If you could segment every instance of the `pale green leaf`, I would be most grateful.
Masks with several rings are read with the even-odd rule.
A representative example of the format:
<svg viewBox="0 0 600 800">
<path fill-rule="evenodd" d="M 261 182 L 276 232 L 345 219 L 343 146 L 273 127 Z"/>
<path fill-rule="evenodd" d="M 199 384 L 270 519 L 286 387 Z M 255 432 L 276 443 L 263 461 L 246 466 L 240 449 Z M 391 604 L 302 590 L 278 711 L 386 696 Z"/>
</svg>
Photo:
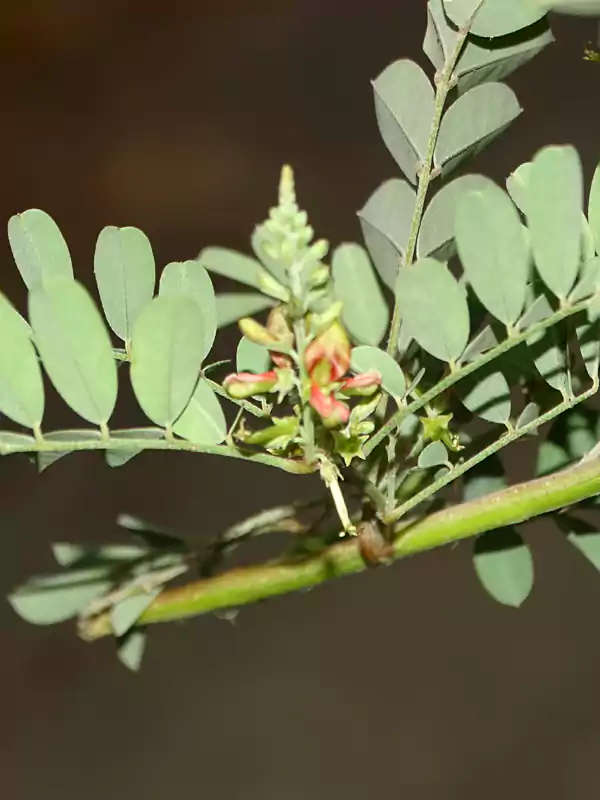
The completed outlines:
<svg viewBox="0 0 600 800">
<path fill-rule="evenodd" d="M 65 621 L 78 615 L 93 600 L 110 590 L 112 583 L 107 576 L 106 566 L 69 572 L 64 574 L 33 578 L 10 595 L 8 601 L 17 614 L 27 622 L 38 625 L 50 625 Z"/>
<path fill-rule="evenodd" d="M 570 393 L 570 381 L 568 347 L 568 343 L 564 324 L 558 324 L 529 339 L 527 343 L 537 370 L 543 379 L 551 386 L 567 397 Z"/>
<path fill-rule="evenodd" d="M 525 407 L 517 419 L 515 427 L 519 429 L 524 427 L 538 418 L 540 414 L 540 407 L 534 402 L 529 402 Z"/>
<path fill-rule="evenodd" d="M 594 239 L 596 251 L 600 253 L 600 162 L 596 168 L 592 180 L 588 201 L 588 219 L 592 234 Z"/>
<path fill-rule="evenodd" d="M 151 604 L 160 591 L 160 589 L 155 589 L 150 592 L 145 592 L 132 595 L 122 600 L 114 605 L 110 612 L 110 619 L 112 628 L 115 636 L 120 637 L 127 633 Z"/>
<path fill-rule="evenodd" d="M 417 244 L 417 256 L 421 258 L 430 256 L 442 261 L 446 261 L 455 253 L 455 219 L 456 207 L 461 197 L 488 184 L 490 180 L 480 175 L 464 175 L 445 185 L 435 194 L 425 211 L 419 233 Z"/>
<path fill-rule="evenodd" d="M 586 16 L 596 17 L 600 16 L 600 0 L 533 0 L 537 5 L 545 11 L 551 11 L 567 15 Z"/>
<path fill-rule="evenodd" d="M 414 61 L 402 59 L 389 65 L 373 83 L 377 121 L 384 142 L 396 162 L 411 183 L 416 184 L 418 165 L 426 156 L 428 137 L 434 113 L 434 90 L 424 71 Z"/>
<path fill-rule="evenodd" d="M 64 542 L 58 542 L 51 545 L 53 555 L 58 564 L 66 568 L 77 566 L 112 566 L 137 560 L 148 554 L 148 549 L 133 545 L 119 545 L 93 546 Z"/>
<path fill-rule="evenodd" d="M 343 302 L 342 319 L 352 339 L 359 344 L 378 345 L 384 337 L 389 320 L 389 310 L 366 251 L 359 244 L 345 243 L 337 247 L 332 256 L 332 273 L 336 297 Z"/>
<path fill-rule="evenodd" d="M 585 319 L 575 327 L 580 350 L 585 367 L 588 374 L 593 381 L 597 380 L 600 361 L 600 322 L 597 320 L 591 323 Z"/>
<path fill-rule="evenodd" d="M 262 266 L 258 260 L 230 249 L 218 247 L 208 247 L 203 249 L 197 259 L 202 266 L 209 271 L 260 290 L 260 283 L 258 277 Z"/>
<path fill-rule="evenodd" d="M 595 526 L 584 520 L 571 516 L 555 515 L 554 518 L 558 526 L 566 535 L 567 541 L 585 557 L 596 570 L 600 571 L 600 533 Z"/>
<path fill-rule="evenodd" d="M 575 303 L 596 293 L 600 288 L 600 256 L 596 256 L 583 262 L 581 266 L 579 279 L 569 297 L 570 303 Z"/>
<path fill-rule="evenodd" d="M 219 444 L 225 439 L 227 431 L 227 425 L 221 405 L 214 391 L 205 380 L 200 379 L 187 406 L 175 423 L 173 427 L 174 432 L 179 436 L 197 444 L 214 445 Z"/>
<path fill-rule="evenodd" d="M 41 424 L 44 412 L 44 390 L 42 376 L 35 348 L 18 314 L 5 296 L 0 293 L 0 411 L 12 420 L 25 427 L 36 428 Z"/>
<path fill-rule="evenodd" d="M 142 231 L 134 227 L 119 228 L 114 226 L 107 226 L 101 232 L 97 240 L 94 258 L 94 272 L 103 309 L 109 326 L 118 337 L 127 343 L 130 339 L 134 323 L 141 310 L 153 298 L 155 283 L 155 260 L 150 242 Z"/>
<path fill-rule="evenodd" d="M 268 370 L 271 364 L 271 359 L 268 349 L 262 345 L 256 343 L 243 336 L 238 345 L 236 357 L 236 368 L 238 372 L 248 372 L 260 374 Z"/>
<path fill-rule="evenodd" d="M 351 354 L 351 368 L 358 373 L 363 373 L 375 370 L 381 374 L 383 388 L 399 403 L 406 394 L 406 383 L 404 373 L 396 361 L 385 351 L 375 347 L 365 345 L 353 348 Z"/>
<path fill-rule="evenodd" d="M 530 253 L 518 212 L 507 194 L 491 180 L 477 190 L 462 196 L 457 203 L 455 222 L 456 242 L 459 256 L 466 275 L 475 293 L 485 308 L 507 326 L 512 326 L 518 319 L 524 307 L 530 270 Z"/>
<path fill-rule="evenodd" d="M 464 292 L 445 264 L 431 259 L 422 259 L 400 270 L 396 286 L 397 299 L 404 324 L 411 335 L 423 349 L 440 360 L 450 363 L 454 362 L 459 358 L 467 343 L 469 335 L 469 311 L 466 297 Z"/>
<path fill-rule="evenodd" d="M 486 325 L 469 343 L 462 355 L 461 361 L 467 363 L 474 360 L 487 351 L 498 345 L 498 340 L 496 335 L 491 326 Z"/>
<path fill-rule="evenodd" d="M 35 439 L 29 435 L 8 431 L 0 431 L 0 455 L 6 455 L 15 452 L 20 452 L 18 448 L 25 447 L 32 449 L 35 444 Z"/>
<path fill-rule="evenodd" d="M 44 367 L 53 385 L 64 400 L 78 415 L 95 424 L 107 423 L 114 409 L 117 396 L 117 371 L 109 335 L 102 318 L 92 298 L 83 285 L 72 279 L 61 278 L 39 284 L 29 294 L 29 316 L 38 350 Z"/>
<path fill-rule="evenodd" d="M 514 92 L 503 83 L 490 82 L 477 86 L 458 98 L 450 107 L 442 119 L 434 157 L 435 166 L 442 169 L 442 174 L 446 175 L 463 160 L 481 149 L 504 130 L 522 111 Z"/>
<path fill-rule="evenodd" d="M 73 279 L 73 270 L 69 250 L 60 230 L 52 218 L 40 209 L 31 209 L 11 217 L 8 224 L 8 238 L 15 262 L 27 288 L 31 290 L 40 283 L 56 278 Z"/>
<path fill-rule="evenodd" d="M 145 649 L 146 639 L 146 633 L 142 630 L 131 630 L 122 639 L 118 640 L 117 647 L 117 655 L 120 662 L 130 670 L 135 672 L 139 671 Z"/>
<path fill-rule="evenodd" d="M 477 576 L 485 589 L 497 602 L 513 607 L 520 607 L 529 595 L 533 587 L 534 579 L 533 561 L 529 548 L 514 528 L 501 528 L 484 534 L 478 537 L 475 543 L 473 560 Z"/>
<path fill-rule="evenodd" d="M 475 16 L 470 30 L 473 34 L 483 37 L 498 37 L 518 31 L 531 25 L 539 20 L 545 14 L 547 9 L 542 8 L 538 0 L 485 0 Z M 461 26 L 468 23 L 474 13 L 481 4 L 481 0 L 444 0 L 444 7 L 449 17 L 456 25 Z"/>
<path fill-rule="evenodd" d="M 167 428 L 178 418 L 189 401 L 199 376 L 205 344 L 204 327 L 195 301 L 188 297 L 174 295 L 155 297 L 140 314 L 134 327 L 131 345 L 131 380 L 135 395 L 144 413 L 156 425 Z"/>
<path fill-rule="evenodd" d="M 512 200 L 522 213 L 526 214 L 527 195 L 532 166 L 532 162 L 525 162 L 515 169 L 509 176 L 506 181 L 506 188 Z"/>
<path fill-rule="evenodd" d="M 286 265 L 278 259 L 272 258 L 265 247 L 265 244 L 268 240 L 264 225 L 259 225 L 254 228 L 251 240 L 251 246 L 257 258 L 262 264 L 276 279 L 283 286 L 287 286 L 289 283 Z"/>
<path fill-rule="evenodd" d="M 394 250 L 401 254 L 405 253 L 410 234 L 416 196 L 413 188 L 405 181 L 401 179 L 390 179 L 381 184 L 373 193 L 358 214 L 366 240 L 370 228 L 374 229 L 385 237 L 393 246 Z M 394 271 L 388 280 L 383 273 L 382 278 L 387 285 L 393 284 L 398 267 L 399 258 L 396 254 Z"/>
<path fill-rule="evenodd" d="M 146 427 L 148 428 L 137 428 L 114 430 L 109 431 L 111 439 L 122 440 L 144 440 L 153 441 L 165 439 L 165 431 L 160 428 Z M 106 461 L 109 466 L 114 468 L 122 466 L 144 450 L 138 447 L 130 449 L 121 448 L 107 449 L 105 455 Z"/>
<path fill-rule="evenodd" d="M 421 469 L 425 469 L 445 465 L 448 463 L 448 453 L 444 444 L 440 441 L 433 441 L 426 446 L 420 454 L 418 460 L 418 467 Z"/>
<path fill-rule="evenodd" d="M 166 265 L 161 275 L 159 287 L 159 295 L 164 296 L 176 294 L 190 297 L 197 303 L 201 314 L 204 334 L 203 361 L 209 353 L 214 343 L 217 329 L 217 312 L 215 292 L 209 274 L 199 261 L 190 260 L 183 262 L 172 262 Z"/>
<path fill-rule="evenodd" d="M 266 309 L 272 308 L 277 303 L 272 299 L 263 294 L 253 293 L 221 293 L 216 296 L 217 319 L 219 329 L 225 327 L 237 321 L 241 318 L 247 316 L 253 316 Z"/>
<path fill-rule="evenodd" d="M 581 163 L 577 151 L 571 146 L 552 146 L 541 149 L 534 157 L 528 180 L 526 217 L 531 236 L 532 252 L 537 269 L 546 286 L 559 298 L 566 298 L 576 279 L 581 258 L 581 218 L 583 210 L 583 180 Z"/>
<path fill-rule="evenodd" d="M 477 416 L 489 422 L 501 424 L 507 424 L 511 414 L 511 405 L 510 388 L 506 378 L 496 362 L 492 362 L 463 379 L 457 386 L 457 392 L 462 403 L 467 409 Z"/>
</svg>

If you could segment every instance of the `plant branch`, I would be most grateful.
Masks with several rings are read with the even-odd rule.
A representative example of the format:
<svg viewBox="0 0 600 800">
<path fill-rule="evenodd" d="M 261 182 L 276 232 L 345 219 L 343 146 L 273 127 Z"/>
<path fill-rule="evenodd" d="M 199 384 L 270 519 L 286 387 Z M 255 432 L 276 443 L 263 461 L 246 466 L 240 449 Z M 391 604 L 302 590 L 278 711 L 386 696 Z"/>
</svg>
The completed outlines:
<svg viewBox="0 0 600 800">
<path fill-rule="evenodd" d="M 522 523 L 534 517 L 556 511 L 600 493 L 600 459 L 585 461 L 549 476 L 519 484 L 475 500 L 444 509 L 417 521 L 404 521 L 395 526 L 396 538 L 393 545 L 394 560 L 466 539 L 497 528 Z M 312 556 L 302 559 L 280 559 L 261 565 L 234 569 L 220 575 L 166 590 L 158 596 L 140 618 L 139 624 L 144 625 L 188 618 L 222 609 L 238 607 L 279 595 L 312 587 L 334 578 L 361 572 L 367 568 L 360 554 L 356 539 L 352 538 L 337 543 Z M 88 622 L 85 639 L 90 640 L 113 635 L 109 616 L 104 614 Z"/>
<path fill-rule="evenodd" d="M 92 438 L 83 440 L 59 441 L 45 439 L 28 441 L 16 440 L 14 442 L 0 441 L 0 456 L 21 453 L 66 453 L 74 451 L 103 450 L 126 451 L 158 450 L 179 451 L 217 455 L 273 466 L 293 474 L 308 474 L 315 471 L 314 467 L 303 461 L 280 457 L 264 453 L 255 453 L 224 445 L 204 445 L 181 439 L 156 439 L 112 438 L 109 433 L 108 438 Z M 95 435 L 96 431 L 90 428 L 90 436 Z"/>
<path fill-rule="evenodd" d="M 544 319 L 532 325 L 526 330 L 510 336 L 498 345 L 467 364 L 457 369 L 411 403 L 399 409 L 381 427 L 364 446 L 363 451 L 366 457 L 409 415 L 414 413 L 422 408 L 459 381 L 512 349 L 520 344 L 524 343 L 534 335 L 585 309 L 598 298 L 597 294 L 572 305 L 567 305 Z"/>
</svg>

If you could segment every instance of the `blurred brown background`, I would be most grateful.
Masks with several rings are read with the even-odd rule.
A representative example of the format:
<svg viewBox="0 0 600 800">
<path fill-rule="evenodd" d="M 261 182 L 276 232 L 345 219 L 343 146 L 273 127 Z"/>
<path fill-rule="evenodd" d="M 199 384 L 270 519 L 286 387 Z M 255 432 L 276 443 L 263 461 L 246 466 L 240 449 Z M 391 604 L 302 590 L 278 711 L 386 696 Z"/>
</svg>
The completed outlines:
<svg viewBox="0 0 600 800">
<path fill-rule="evenodd" d="M 34 629 L 17 619 L 5 602 L 0 606 L 1 658 L 0 794 L 8 800 L 42 800 L 209 797 L 213 800 L 363 800 L 367 796 L 429 799 L 592 798 L 600 791 L 600 651 L 597 619 L 600 608 L 600 583 L 590 567 L 565 548 L 550 525 L 542 521 L 526 529 L 534 546 L 538 583 L 520 613 L 495 605 L 481 592 L 471 569 L 468 545 L 429 554 L 396 566 L 247 609 L 234 626 L 213 617 L 152 629 L 142 673 L 134 677 L 117 663 L 110 641 L 88 646 L 75 638 L 72 628 Z M 42 207 L 58 221 L 70 245 L 78 276 L 91 285 L 94 240 L 103 225 L 139 225 L 151 238 L 159 264 L 194 256 L 207 243 L 247 249 L 248 234 L 275 199 L 280 164 L 290 161 L 296 169 L 299 196 L 318 233 L 334 243 L 360 237 L 355 212 L 381 180 L 398 174 L 376 131 L 369 80 L 402 55 L 419 59 L 426 11 L 423 0 L 266 2 L 34 1 L 7 2 L 0 11 L 1 165 L 0 219 L 29 207 Z M 274 501 L 310 493 L 312 481 L 223 460 L 149 453 L 113 472 L 94 454 L 67 457 L 40 476 L 23 457 L 0 462 L 0 525 L 4 546 L 0 582 L 3 595 L 32 571 L 50 568 L 49 541 L 116 537 L 115 514 L 125 510 L 200 536 Z M 590 176 L 600 154 L 600 66 L 581 61 L 583 43 L 595 35 L 595 24 L 557 18 L 557 43 L 511 80 L 526 112 L 472 167 L 500 179 L 545 143 L 576 142 Z M 5 239 L 0 250 L 1 289 L 22 306 L 24 294 Z M 52 426 L 77 424 L 58 400 L 49 411 Z M 518 451 L 512 455 L 515 481 L 529 474 L 531 464 Z M 221 337 L 216 356 L 230 355 L 237 335 L 233 331 Z M 139 423 L 130 403 L 119 407 L 120 422 Z"/>
</svg>

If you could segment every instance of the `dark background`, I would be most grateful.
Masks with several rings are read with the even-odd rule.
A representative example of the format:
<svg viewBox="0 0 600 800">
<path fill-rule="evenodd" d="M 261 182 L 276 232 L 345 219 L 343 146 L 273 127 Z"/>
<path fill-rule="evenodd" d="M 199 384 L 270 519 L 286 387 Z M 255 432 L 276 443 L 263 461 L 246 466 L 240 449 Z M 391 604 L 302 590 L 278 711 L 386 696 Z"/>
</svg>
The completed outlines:
<svg viewBox="0 0 600 800">
<path fill-rule="evenodd" d="M 71 626 L 36 628 L 19 621 L 5 602 L 0 608 L 0 793 L 8 800 L 42 800 L 206 797 L 215 800 L 364 800 L 365 796 L 437 799 L 592 798 L 600 791 L 600 648 L 597 641 L 600 582 L 591 568 L 563 545 L 550 523 L 539 522 L 525 531 L 534 548 L 537 578 L 534 594 L 519 612 L 496 605 L 479 589 L 470 564 L 468 544 L 246 609 L 234 625 L 212 617 L 152 629 L 142 673 L 135 677 L 118 664 L 110 640 L 88 646 L 77 639 Z M 92 285 L 92 255 L 96 235 L 105 224 L 140 226 L 152 240 L 159 265 L 193 256 L 207 243 L 246 249 L 252 227 L 275 201 L 279 169 L 285 161 L 295 166 L 299 197 L 318 233 L 335 244 L 360 237 L 355 212 L 381 181 L 398 173 L 377 133 L 369 83 L 388 63 L 405 55 L 427 64 L 420 50 L 425 20 L 423 0 L 348 2 L 132 2 L 19 2 L 0 11 L 1 163 L 0 218 L 37 206 L 54 216 L 69 242 L 78 277 Z M 188 532 L 207 536 L 246 513 L 312 491 L 311 479 L 282 476 L 276 470 L 201 456 L 145 453 L 123 469 L 111 471 L 95 453 L 67 457 L 39 476 L 24 457 L 0 462 L 1 594 L 34 571 L 50 568 L 49 541 L 116 538 L 115 514 L 123 510 Z M 595 23 L 556 18 L 557 43 L 510 80 L 526 112 L 472 167 L 500 179 L 544 144 L 574 142 L 580 150 L 589 178 L 600 154 L 598 104 L 600 66 L 582 61 L 583 44 L 595 35 Z M 5 239 L 0 253 L 1 287 L 22 308 L 24 294 Z M 47 427 L 78 424 L 63 403 L 52 402 Z M 525 449 L 511 454 L 514 481 L 532 473 Z M 144 424 L 127 402 L 118 411 L 120 424 Z M 231 355 L 237 334 L 222 334 L 216 356 Z"/>
</svg>

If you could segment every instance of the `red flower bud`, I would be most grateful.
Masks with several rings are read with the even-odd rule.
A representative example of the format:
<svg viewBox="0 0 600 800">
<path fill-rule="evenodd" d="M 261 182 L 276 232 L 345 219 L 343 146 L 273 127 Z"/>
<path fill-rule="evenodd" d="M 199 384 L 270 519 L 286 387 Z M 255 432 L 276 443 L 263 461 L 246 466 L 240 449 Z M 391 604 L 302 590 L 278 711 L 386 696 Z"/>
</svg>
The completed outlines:
<svg viewBox="0 0 600 800">
<path fill-rule="evenodd" d="M 245 372 L 228 375 L 223 382 L 224 387 L 232 398 L 239 399 L 243 399 L 251 396 L 268 392 L 274 388 L 278 381 L 278 377 L 274 370 L 259 374 Z"/>
<path fill-rule="evenodd" d="M 345 394 L 351 396 L 368 396 L 377 391 L 382 382 L 381 374 L 377 370 L 372 370 L 368 372 L 359 374 L 344 381 L 340 387 L 340 391 Z"/>
<path fill-rule="evenodd" d="M 309 401 L 311 405 L 321 417 L 328 427 L 333 427 L 347 422 L 350 415 L 350 411 L 347 405 L 335 399 L 332 395 L 324 393 L 318 385 L 312 383 Z"/>
</svg>

